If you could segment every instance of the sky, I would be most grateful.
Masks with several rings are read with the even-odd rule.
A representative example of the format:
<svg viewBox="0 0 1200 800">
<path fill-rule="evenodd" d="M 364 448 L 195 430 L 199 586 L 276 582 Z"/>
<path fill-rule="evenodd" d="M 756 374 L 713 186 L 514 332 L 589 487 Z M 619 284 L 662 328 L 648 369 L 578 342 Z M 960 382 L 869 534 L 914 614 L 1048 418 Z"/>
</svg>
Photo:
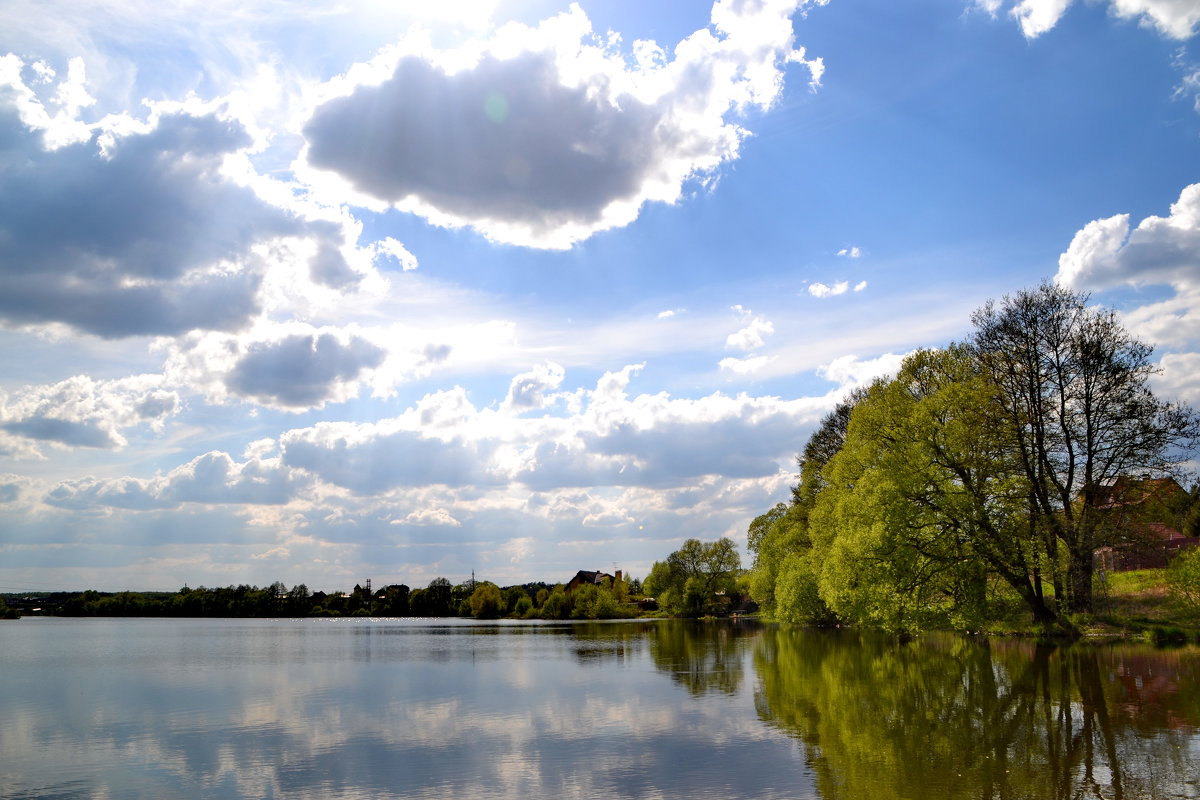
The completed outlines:
<svg viewBox="0 0 1200 800">
<path fill-rule="evenodd" d="M 706 2 L 445 0 L 435 3 L 88 0 L 8 0 L 0 6 L 0 592 L 61 589 L 158 590 L 279 581 L 332 591 L 370 580 L 424 587 L 433 578 L 564 582 L 581 568 L 642 576 L 686 539 L 730 536 L 744 553 L 748 523 L 788 495 L 798 453 L 820 419 L 850 390 L 895 370 L 906 353 L 967 337 L 974 309 L 1051 279 L 1118 310 L 1126 327 L 1155 348 L 1159 397 L 1200 406 L 1200 3 L 1190 0 L 730 0 Z"/>
</svg>

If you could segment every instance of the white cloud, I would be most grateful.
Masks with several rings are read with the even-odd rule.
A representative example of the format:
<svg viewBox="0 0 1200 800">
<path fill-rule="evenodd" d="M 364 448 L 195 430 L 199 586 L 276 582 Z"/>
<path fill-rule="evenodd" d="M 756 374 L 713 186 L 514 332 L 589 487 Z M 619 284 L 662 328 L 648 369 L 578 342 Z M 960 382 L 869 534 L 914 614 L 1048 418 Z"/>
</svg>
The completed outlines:
<svg viewBox="0 0 1200 800">
<path fill-rule="evenodd" d="M 213 452 L 156 479 L 66 482 L 51 495 L 54 504 L 75 507 L 89 504 L 158 508 L 182 502 L 214 502 L 246 496 L 246 502 L 277 503 L 312 480 L 347 489 L 362 497 L 377 496 L 402 488 L 459 487 L 487 492 L 521 484 L 543 491 L 562 486 L 683 486 L 702 474 L 744 478 L 770 476 L 802 444 L 803 426 L 820 415 L 827 403 L 824 398 L 793 400 L 715 394 L 695 400 L 674 399 L 665 394 L 629 396 L 625 392 L 636 366 L 605 374 L 591 391 L 578 391 L 570 416 L 515 416 L 473 406 L 461 388 L 429 395 L 399 416 L 373 423 L 329 422 L 285 432 L 276 443 L 262 440 L 247 450 L 243 463 Z"/>
<path fill-rule="evenodd" d="M 999 11 L 1004 1 L 1005 0 L 974 0 L 976 6 L 985 12 L 995 17 Z"/>
<path fill-rule="evenodd" d="M 1124 284 L 1136 286 L 1158 284 L 1195 285 L 1200 275 L 1200 184 L 1193 184 L 1184 188 L 1167 217 L 1151 216 L 1143 220 L 1131 232 L 1129 214 L 1123 214 L 1090 222 L 1075 235 L 1066 252 L 1060 256 L 1057 281 L 1067 286 L 1098 289 Z"/>
<path fill-rule="evenodd" d="M 392 520 L 390 524 L 395 525 L 403 525 L 449 527 L 461 527 L 462 523 L 443 507 L 416 510 L 410 513 L 401 520 Z"/>
<path fill-rule="evenodd" d="M 808 290 L 811 295 L 818 298 L 823 298 L 843 294 L 849 290 L 849 283 L 846 281 L 841 281 L 830 286 L 820 282 L 814 282 L 808 286 Z"/>
<path fill-rule="evenodd" d="M 38 132 L 46 149 L 53 150 L 72 144 L 87 141 L 91 136 L 90 127 L 78 119 L 80 111 L 96 101 L 87 93 L 85 64 L 82 58 L 77 57 L 70 59 L 67 77 L 59 83 L 53 96 L 42 100 L 35 89 L 22 80 L 22 72 L 25 65 L 19 57 L 11 53 L 0 57 L 0 89 L 7 90 L 12 106 L 25 124 Z M 56 76 L 54 70 L 44 63 L 38 62 L 28 66 L 35 75 L 34 84 L 49 84 Z M 48 110 L 47 105 L 57 107 L 56 114 Z"/>
<path fill-rule="evenodd" d="M 503 407 L 516 413 L 543 408 L 547 403 L 546 393 L 558 388 L 564 379 L 565 373 L 561 366 L 552 362 L 536 365 L 531 371 L 515 376 L 512 381 Z"/>
<path fill-rule="evenodd" d="M 1072 0 L 1022 0 L 1011 9 L 1012 15 L 1019 23 L 1025 36 L 1029 38 L 1034 38 L 1052 29 L 1071 4 Z"/>
<path fill-rule="evenodd" d="M 726 349 L 751 350 L 763 346 L 766 337 L 774 334 L 774 327 L 772 322 L 762 317 L 755 317 L 749 324 L 728 336 L 725 345 Z"/>
<path fill-rule="evenodd" d="M 853 292 L 860 292 L 866 289 L 869 283 L 865 280 L 862 280 L 856 284 L 853 288 Z"/>
<path fill-rule="evenodd" d="M 1166 35 L 1178 39 L 1185 39 L 1193 35 L 1200 20 L 1200 9 L 1193 0 L 1111 0 L 1111 7 L 1114 13 L 1123 18 L 1136 18 L 1144 25 L 1151 25 Z"/>
<path fill-rule="evenodd" d="M 817 373 L 842 387 L 852 388 L 868 385 L 873 379 L 894 375 L 899 369 L 903 360 L 908 355 L 888 353 L 873 359 L 861 360 L 853 354 L 840 357 L 818 368 Z"/>
<path fill-rule="evenodd" d="M 282 467 L 278 458 L 254 459 L 237 462 L 224 452 L 213 451 L 197 457 L 165 474 L 146 480 L 134 478 L 104 479 L 86 478 L 61 482 L 46 495 L 45 502 L 50 505 L 73 509 L 101 506 L 138 510 L 175 508 L 185 503 L 216 504 L 257 504 L 278 505 L 288 503 L 311 481 L 305 474 Z"/>
<path fill-rule="evenodd" d="M 10 394 L 0 393 L 0 430 L 30 440 L 47 442 L 68 447 L 119 448 L 128 443 L 121 431 L 142 424 L 154 431 L 161 431 L 166 419 L 176 414 L 182 405 L 178 392 L 166 387 L 161 376 L 147 375 L 104 381 L 81 375 L 50 385 L 28 387 Z"/>
<path fill-rule="evenodd" d="M 418 262 L 415 256 L 405 248 L 403 244 L 391 237 L 385 237 L 372 244 L 373 251 L 377 259 L 382 258 L 390 259 L 396 262 L 404 272 L 417 269 Z"/>
<path fill-rule="evenodd" d="M 1164 354 L 1160 361 L 1161 372 L 1154 380 L 1155 391 L 1161 395 L 1195 407 L 1200 407 L 1200 353 L 1185 353 L 1181 354 Z"/>
<path fill-rule="evenodd" d="M 837 252 L 837 256 L 855 259 L 861 258 L 862 254 L 861 248 L 857 246 L 852 246 L 852 247 L 842 249 Z"/>
<path fill-rule="evenodd" d="M 1122 313 L 1123 322 L 1136 335 L 1158 346 L 1180 349 L 1195 347 L 1195 342 L 1200 341 L 1200 285 L 1177 286 L 1175 295 L 1167 299 L 1127 310 Z"/>
<path fill-rule="evenodd" d="M 343 402 L 357 395 L 361 385 L 388 359 L 388 352 L 360 332 L 292 323 L 276 325 L 261 324 L 241 337 L 215 333 L 190 335 L 170 344 L 166 372 L 174 383 L 191 386 L 204 393 L 209 402 L 221 402 L 232 396 L 291 411 L 322 407 L 328 402 Z"/>
<path fill-rule="evenodd" d="M 301 237 L 315 241 L 314 278 L 337 287 L 356 281 L 341 255 L 343 229 L 333 222 L 302 219 L 262 200 L 255 191 L 229 176 L 227 166 L 254 143 L 246 127 L 228 116 L 220 104 L 157 104 L 146 121 L 109 117 L 71 138 L 57 134 L 65 123 L 48 115 L 23 81 L 22 62 L 9 55 L 0 69 L 0 120 L 0 180 L 6 188 L 0 195 L 0 319 L 18 325 L 61 323 L 107 338 L 243 328 L 261 310 L 265 260 L 257 248 L 281 237 Z M 78 112 L 81 75 L 72 70 L 60 114 Z"/>
<path fill-rule="evenodd" d="M 678 485 L 700 475 L 716 474 L 742 478 L 770 474 L 798 443 L 800 422 L 821 403 L 717 394 L 695 400 L 672 399 L 664 393 L 629 398 L 625 393 L 633 368 L 602 376 L 593 391 L 585 393 L 578 411 L 570 417 L 513 420 L 501 427 L 480 412 L 468 415 L 460 430 L 478 430 L 473 450 L 481 454 L 494 454 L 488 472 L 507 481 L 518 481 L 539 490 L 563 486 Z"/>
<path fill-rule="evenodd" d="M 1153 28 L 1165 35 L 1180 40 L 1193 36 L 1200 21 L 1200 9 L 1193 0 L 1107 0 L 1110 13 L 1122 19 L 1137 20 L 1142 25 Z M 1072 4 L 1074 0 L 1021 0 L 1010 6 L 1010 14 L 1018 21 L 1025 36 L 1033 39 L 1053 29 Z M 1005 4 L 1006 0 L 975 0 L 976 6 L 995 16 Z"/>
<path fill-rule="evenodd" d="M 675 46 L 671 60 L 655 45 L 639 43 L 636 63 L 630 66 L 615 37 L 601 43 L 579 6 L 534 27 L 506 24 L 488 42 L 474 42 L 456 51 L 434 51 L 410 41 L 351 73 L 361 78 L 339 78 L 322 90 L 332 97 L 317 107 L 303 129 L 308 146 L 299 169 L 311 182 L 364 205 L 390 204 L 446 226 L 472 226 L 493 240 L 542 248 L 564 248 L 599 231 L 630 224 L 645 202 L 675 203 L 688 180 L 708 181 L 721 165 L 736 158 L 746 132 L 738 122 L 748 109 L 767 110 L 779 95 L 787 62 L 802 63 L 817 81 L 824 66 L 793 47 L 792 14 L 812 3 L 778 0 L 750 4 L 720 1 L 712 9 L 712 28 L 698 31 Z M 453 120 L 453 136 L 444 126 Z"/>
<path fill-rule="evenodd" d="M 1163 285 L 1174 288 L 1174 296 L 1126 311 L 1123 315 L 1125 322 L 1135 333 L 1161 345 L 1183 347 L 1200 338 L 1200 183 L 1184 188 L 1167 217 L 1149 216 L 1131 229 L 1129 214 L 1123 214 L 1090 222 L 1076 233 L 1066 251 L 1060 257 L 1056 281 L 1068 287 L 1087 290 L 1103 290 L 1125 285 L 1137 287 Z"/>
<path fill-rule="evenodd" d="M 735 358 L 729 357 L 722 359 L 719 363 L 719 369 L 732 372 L 736 374 L 743 375 L 752 373 L 761 369 L 769 363 L 773 358 L 768 356 L 753 356 L 745 358 Z"/>
</svg>

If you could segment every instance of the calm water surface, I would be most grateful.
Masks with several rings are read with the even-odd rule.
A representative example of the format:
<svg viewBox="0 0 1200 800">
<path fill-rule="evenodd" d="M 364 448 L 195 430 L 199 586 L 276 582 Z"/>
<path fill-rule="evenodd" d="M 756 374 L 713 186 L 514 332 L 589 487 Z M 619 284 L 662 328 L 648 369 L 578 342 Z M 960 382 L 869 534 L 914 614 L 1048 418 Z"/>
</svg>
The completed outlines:
<svg viewBox="0 0 1200 800">
<path fill-rule="evenodd" d="M 720 623 L 647 622 L 562 625 L 410 620 L 68 620 L 27 618 L 0 626 L 0 797 L 7 798 L 916 798 L 1200 798 L 1200 650 L 1159 651 L 1145 646 L 1037 647 L 1034 643 L 930 636 L 903 644 L 886 637 Z"/>
</svg>

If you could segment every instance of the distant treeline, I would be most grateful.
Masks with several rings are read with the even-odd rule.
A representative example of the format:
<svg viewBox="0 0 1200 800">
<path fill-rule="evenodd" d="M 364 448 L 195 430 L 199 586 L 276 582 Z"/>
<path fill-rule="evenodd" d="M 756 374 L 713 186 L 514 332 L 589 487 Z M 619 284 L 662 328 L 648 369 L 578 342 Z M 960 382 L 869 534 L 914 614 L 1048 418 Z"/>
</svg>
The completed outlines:
<svg viewBox="0 0 1200 800">
<path fill-rule="evenodd" d="M 620 586 L 587 586 L 568 593 L 564 586 L 537 582 L 501 588 L 487 581 L 468 581 L 456 585 L 444 578 L 436 578 L 423 588 L 411 589 L 405 584 L 392 584 L 372 591 L 358 584 L 349 592 L 311 592 L 304 583 L 289 588 L 279 581 L 265 587 L 246 585 L 213 588 L 185 586 L 176 592 L 124 592 L 110 593 L 95 591 L 0 595 L 0 602 L 18 613 L 76 617 L 219 617 L 250 618 L 330 616 L 448 617 L 455 616 L 538 618 L 558 619 L 581 618 L 589 619 L 635 615 L 641 610 L 630 600 L 629 583 L 623 580 Z"/>
</svg>

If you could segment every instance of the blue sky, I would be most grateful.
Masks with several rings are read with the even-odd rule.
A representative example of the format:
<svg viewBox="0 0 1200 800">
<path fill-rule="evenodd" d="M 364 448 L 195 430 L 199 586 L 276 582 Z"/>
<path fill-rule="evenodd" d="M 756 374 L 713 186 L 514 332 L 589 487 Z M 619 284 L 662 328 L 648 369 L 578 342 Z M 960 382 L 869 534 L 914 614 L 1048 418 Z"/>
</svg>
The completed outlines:
<svg viewBox="0 0 1200 800">
<path fill-rule="evenodd" d="M 1193 0 L 977 0 L 556 3 L 486 1 L 430 4 L 193 2 L 11 0 L 0 7 L 0 590 L 67 588 L 147 589 L 280 581 L 325 589 L 475 575 L 501 583 L 565 580 L 578 569 L 621 569 L 640 576 L 687 537 L 744 539 L 748 521 L 787 495 L 797 453 L 816 423 L 848 391 L 894 369 L 906 353 L 966 336 L 974 308 L 1051 278 L 1119 309 L 1128 328 L 1156 346 L 1161 396 L 1200 405 L 1200 6 Z"/>
</svg>

